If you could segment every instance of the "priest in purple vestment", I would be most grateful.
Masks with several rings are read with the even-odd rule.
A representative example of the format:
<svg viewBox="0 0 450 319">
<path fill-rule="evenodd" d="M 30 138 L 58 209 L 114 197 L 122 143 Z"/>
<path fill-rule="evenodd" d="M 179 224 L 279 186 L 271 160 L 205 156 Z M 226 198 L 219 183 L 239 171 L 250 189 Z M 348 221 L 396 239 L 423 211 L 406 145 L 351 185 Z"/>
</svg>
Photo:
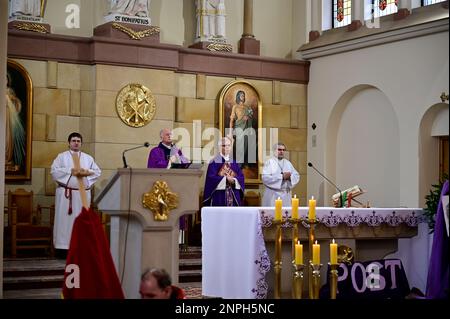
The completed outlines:
<svg viewBox="0 0 450 319">
<path fill-rule="evenodd" d="M 444 209 L 442 201 L 442 197 L 449 194 L 449 181 L 447 180 L 444 184 L 441 193 L 437 211 L 436 218 L 431 255 L 428 272 L 426 292 L 426 298 L 431 299 L 447 299 L 449 296 L 449 238 L 445 224 Z"/>
<path fill-rule="evenodd" d="M 227 137 L 222 137 L 218 143 L 220 153 L 211 160 L 208 166 L 207 173 L 205 181 L 204 196 L 203 202 L 205 206 L 241 206 L 244 193 L 244 176 L 238 164 L 230 158 L 230 156 L 232 141 Z"/>
<path fill-rule="evenodd" d="M 175 146 L 172 141 L 172 130 L 168 128 L 163 128 L 160 132 L 161 141 L 158 146 L 153 148 L 150 152 L 148 160 L 147 168 L 170 168 L 172 163 L 188 163 L 189 161 L 182 153 L 180 149 Z"/>
</svg>

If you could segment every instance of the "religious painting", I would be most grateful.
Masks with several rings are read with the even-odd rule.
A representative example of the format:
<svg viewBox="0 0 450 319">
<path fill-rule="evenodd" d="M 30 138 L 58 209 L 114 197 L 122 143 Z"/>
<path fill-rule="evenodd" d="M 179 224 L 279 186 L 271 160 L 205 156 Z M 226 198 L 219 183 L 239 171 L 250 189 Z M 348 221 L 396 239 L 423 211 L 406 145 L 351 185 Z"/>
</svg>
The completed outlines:
<svg viewBox="0 0 450 319">
<path fill-rule="evenodd" d="M 260 95 L 254 86 L 247 81 L 237 80 L 229 83 L 222 89 L 219 100 L 219 123 L 222 136 L 229 136 L 233 142 L 233 158 L 240 166 L 244 175 L 246 184 L 256 184 L 261 183 L 260 177 L 262 152 L 261 143 L 258 133 L 261 131 L 262 121 L 262 107 Z"/>
<path fill-rule="evenodd" d="M 5 181 L 23 181 L 31 179 L 31 168 L 32 126 L 32 106 L 33 102 L 32 97 L 32 91 L 33 91 L 31 78 L 25 68 L 15 61 L 8 60 L 7 65 L 6 113 L 5 114 L 6 121 L 5 148 Z"/>
</svg>

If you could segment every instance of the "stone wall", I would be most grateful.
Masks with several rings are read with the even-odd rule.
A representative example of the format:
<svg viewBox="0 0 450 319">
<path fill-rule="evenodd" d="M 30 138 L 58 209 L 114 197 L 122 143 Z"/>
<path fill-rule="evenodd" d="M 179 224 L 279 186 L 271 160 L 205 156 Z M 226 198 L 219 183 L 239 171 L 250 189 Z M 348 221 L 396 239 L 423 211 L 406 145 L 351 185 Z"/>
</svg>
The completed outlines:
<svg viewBox="0 0 450 319">
<path fill-rule="evenodd" d="M 115 169 L 123 166 L 121 156 L 124 149 L 136 146 L 147 141 L 154 147 L 159 143 L 159 131 L 165 127 L 177 128 L 181 127 L 187 129 L 192 137 L 193 121 L 201 120 L 201 130 L 210 127 L 218 127 L 219 111 L 218 101 L 222 88 L 229 82 L 238 78 L 180 73 L 174 71 L 98 64 L 94 65 L 73 64 L 50 61 L 38 61 L 22 59 L 14 59 L 26 68 L 32 78 L 34 99 L 33 116 L 32 181 L 24 184 L 7 183 L 4 194 L 19 187 L 34 191 L 36 204 L 49 205 L 54 202 L 55 185 L 50 176 L 50 166 L 57 154 L 67 149 L 67 136 L 74 131 L 79 131 L 83 136 L 83 150 L 94 156 L 103 173 L 95 188 L 95 192 L 106 185 L 107 181 Z M 289 157 L 302 176 L 301 181 L 293 191 L 300 197 L 301 205 L 306 205 L 306 140 L 307 128 L 306 99 L 307 85 L 271 80 L 237 79 L 249 81 L 259 91 L 262 100 L 263 120 L 263 127 L 275 127 L 279 129 L 279 138 L 286 144 L 289 151 Z M 117 94 L 122 87 L 130 83 L 141 83 L 150 89 L 156 100 L 156 115 L 149 124 L 141 128 L 133 128 L 124 124 L 116 114 L 115 101 Z M 146 168 L 149 149 L 141 148 L 127 154 L 127 163 L 134 168 Z M 191 139 L 191 149 L 180 146 L 185 154 L 191 154 L 193 143 Z M 261 185 L 256 185 L 256 191 L 264 189 Z M 211 141 L 203 139 L 202 146 Z"/>
</svg>

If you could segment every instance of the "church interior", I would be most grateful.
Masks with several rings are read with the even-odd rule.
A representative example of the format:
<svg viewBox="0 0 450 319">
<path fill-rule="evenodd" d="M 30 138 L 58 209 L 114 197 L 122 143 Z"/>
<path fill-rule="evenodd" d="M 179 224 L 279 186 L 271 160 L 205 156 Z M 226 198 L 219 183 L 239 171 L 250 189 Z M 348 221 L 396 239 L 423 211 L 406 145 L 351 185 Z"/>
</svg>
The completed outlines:
<svg viewBox="0 0 450 319">
<path fill-rule="evenodd" d="M 427 0 L 98 0 L 12 0 L 0 1 L 0 96 L 15 95 L 21 106 L 16 108 L 23 135 L 20 147 L 9 131 L 14 124 L 9 107 L 0 109 L 0 148 L 6 150 L 0 158 L 0 210 L 0 298 L 60 298 L 67 261 L 58 257 L 53 242 L 56 184 L 52 176 L 52 164 L 58 154 L 67 150 L 67 137 L 74 131 L 82 134 L 82 151 L 92 156 L 102 173 L 91 188 L 90 208 L 99 216 L 125 298 L 140 299 L 139 288 L 142 272 L 150 267 L 167 269 L 174 284 L 184 288 L 189 298 L 272 299 L 363 298 L 443 298 L 429 295 L 433 260 L 444 258 L 447 283 L 443 292 L 448 299 L 448 257 L 439 256 L 437 250 L 448 246 L 449 98 L 449 1 Z M 217 139 L 227 135 L 237 96 L 243 90 L 254 132 L 245 145 L 256 153 L 254 162 L 246 157 L 242 169 L 245 180 L 241 207 L 205 207 L 203 200 L 209 162 L 218 151 Z M 289 191 L 298 201 L 261 205 L 266 187 L 262 179 L 263 165 L 273 154 L 272 146 L 280 141 L 285 147 L 285 155 L 297 172 L 300 180 Z M 163 129 L 173 131 L 173 141 L 190 163 L 180 169 L 148 168 L 149 151 L 160 144 Z M 373 281 L 372 265 L 379 265 Z M 297 255 L 301 243 L 305 254 Z M 30 225 L 20 230 L 25 219 Z M 162 201 L 157 192 L 166 192 Z"/>
</svg>

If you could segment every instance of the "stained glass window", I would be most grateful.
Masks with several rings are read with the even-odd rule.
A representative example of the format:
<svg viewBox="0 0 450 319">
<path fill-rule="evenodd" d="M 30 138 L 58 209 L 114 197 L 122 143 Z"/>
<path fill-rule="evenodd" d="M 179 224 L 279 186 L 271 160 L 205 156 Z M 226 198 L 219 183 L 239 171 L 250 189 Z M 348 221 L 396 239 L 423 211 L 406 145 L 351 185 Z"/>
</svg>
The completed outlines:
<svg viewBox="0 0 450 319">
<path fill-rule="evenodd" d="M 333 0 L 333 28 L 336 28 L 341 27 L 347 25 L 351 23 L 351 0 Z"/>
<path fill-rule="evenodd" d="M 422 6 L 425 6 L 441 2 L 446 1 L 444 0 L 422 0 Z"/>
<path fill-rule="evenodd" d="M 392 14 L 397 12 L 398 10 L 398 0 L 372 0 L 372 13 L 375 19 L 376 18 Z"/>
</svg>

